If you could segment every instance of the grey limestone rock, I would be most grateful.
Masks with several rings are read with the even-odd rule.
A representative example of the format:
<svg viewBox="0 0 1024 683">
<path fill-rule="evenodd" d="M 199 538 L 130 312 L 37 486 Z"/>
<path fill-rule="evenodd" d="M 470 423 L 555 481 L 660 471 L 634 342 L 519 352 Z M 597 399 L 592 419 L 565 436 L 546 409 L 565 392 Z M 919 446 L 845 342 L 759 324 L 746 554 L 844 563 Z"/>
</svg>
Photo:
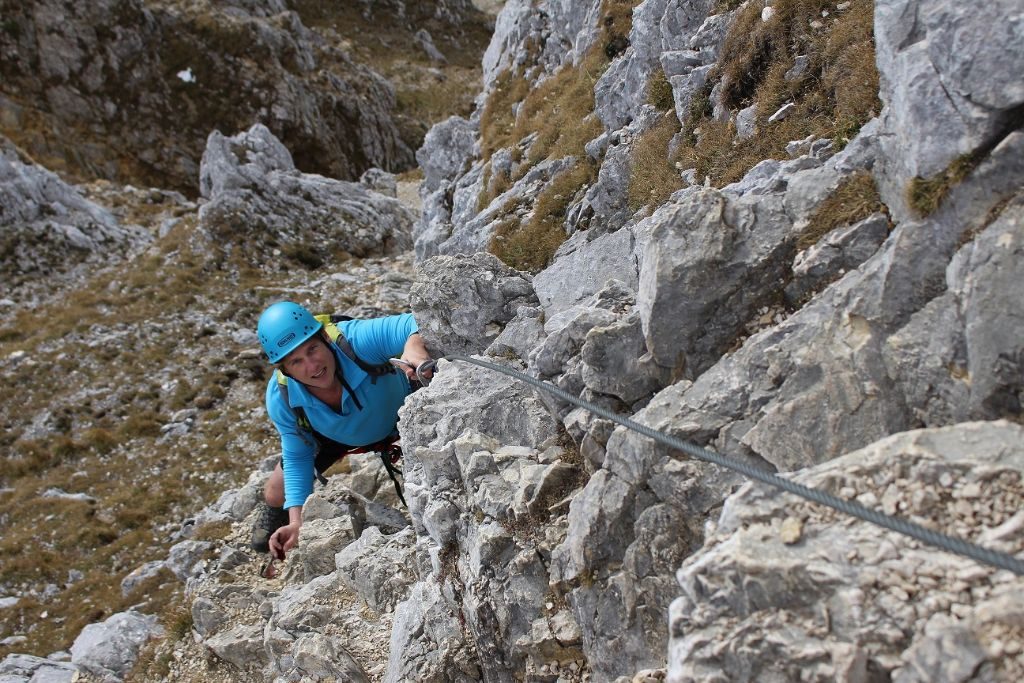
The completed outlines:
<svg viewBox="0 0 1024 683">
<path fill-rule="evenodd" d="M 468 256 L 439 256 L 422 263 L 411 291 L 411 303 L 418 322 L 421 334 L 434 354 L 441 356 L 451 353 L 471 353 L 483 351 L 515 315 L 520 306 L 536 304 L 536 296 L 529 276 L 507 266 L 491 254 L 481 252 Z"/>
<path fill-rule="evenodd" d="M 210 134 L 201 166 L 201 188 L 208 201 L 199 209 L 200 224 L 213 238 L 230 243 L 250 238 L 247 248 L 254 258 L 272 258 L 275 251 L 267 243 L 282 244 L 285 254 L 296 254 L 307 261 L 319 252 L 323 261 L 338 249 L 356 256 L 380 255 L 406 249 L 411 245 L 412 213 L 396 199 L 379 194 L 358 183 L 345 182 L 297 172 L 287 151 L 265 126 L 258 124 L 230 139 L 216 131 Z"/>
<path fill-rule="evenodd" d="M 875 12 L 877 61 L 881 79 L 880 97 L 885 105 L 881 114 L 879 170 L 878 177 L 882 197 L 898 221 L 910 216 L 903 194 L 906 184 L 915 176 L 928 177 L 941 171 L 957 156 L 991 148 L 1015 126 L 1012 113 L 1024 102 L 1024 91 L 1018 75 L 1024 67 L 1024 51 L 1019 36 L 1024 14 L 1016 0 L 989 2 L 977 12 L 950 0 L 885 0 L 877 3 Z M 918 135 L 906 136 L 908 130 L 920 131 Z"/>
<path fill-rule="evenodd" d="M 165 562 L 161 560 L 156 560 L 143 564 L 125 576 L 121 583 L 121 591 L 123 596 L 127 596 L 140 585 L 149 579 L 157 575 L 161 570 L 165 568 Z"/>
<path fill-rule="evenodd" d="M 164 565 L 181 580 L 185 581 L 191 577 L 204 573 L 208 567 L 207 560 L 213 556 L 214 544 L 207 541 L 184 540 L 171 547 Z"/>
<path fill-rule="evenodd" d="M 542 377 L 551 377 L 565 372 L 574 358 L 578 355 L 587 335 L 593 328 L 610 325 L 632 309 L 635 304 L 635 295 L 631 289 L 620 281 L 613 279 L 607 282 L 602 289 L 585 301 L 560 311 L 545 320 L 546 338 L 530 353 L 530 367 Z"/>
<path fill-rule="evenodd" d="M 515 316 L 505 327 L 485 351 L 485 355 L 512 358 L 516 358 L 525 361 L 532 349 L 542 342 L 546 335 L 543 322 L 543 310 L 537 306 L 520 306 Z"/>
<path fill-rule="evenodd" d="M 1003 209 L 997 219 L 956 254 L 946 271 L 947 290 L 910 319 L 907 325 L 888 339 L 885 353 L 888 367 L 901 386 L 915 415 L 930 426 L 971 419 L 1021 416 L 1024 393 L 1024 311 L 1019 304 L 1018 288 L 1022 278 L 1020 252 L 1024 243 L 1024 205 L 1019 198 Z"/>
<path fill-rule="evenodd" d="M 508 206 L 526 204 L 556 176 L 577 164 L 574 156 L 560 159 L 546 159 L 532 167 L 508 189 L 496 197 L 482 210 L 478 210 L 479 197 L 483 187 L 483 164 L 477 163 L 453 185 L 446 188 L 439 204 L 425 202 L 422 224 L 429 226 L 418 233 L 416 250 L 418 259 L 427 258 L 435 254 L 471 254 L 488 249 L 500 226 L 510 220 L 519 221 L 528 219 L 528 211 L 524 206 L 509 213 Z M 440 205 L 441 211 L 435 210 Z"/>
<path fill-rule="evenodd" d="M 672 210 L 660 213 L 645 252 L 640 272 L 640 286 L 637 299 L 649 351 L 657 363 L 694 377 L 710 367 L 735 339 L 756 308 L 764 304 L 772 287 L 748 288 L 746 282 L 772 283 L 783 280 L 794 253 L 792 226 L 777 195 L 735 197 L 712 189 L 695 189 L 673 205 Z M 680 292 L 694 293 L 688 296 L 679 296 Z"/>
<path fill-rule="evenodd" d="M 628 220 L 632 212 L 629 207 L 627 194 L 628 182 L 631 170 L 631 150 L 629 145 L 623 144 L 623 130 L 608 134 L 606 149 L 598 174 L 598 180 L 585 192 L 580 227 L 585 223 L 588 229 L 597 232 L 615 232 Z"/>
<path fill-rule="evenodd" d="M 399 604 L 396 609 L 391 638 L 389 663 L 384 680 L 389 683 L 397 683 L 404 680 L 440 680 L 464 683 L 481 680 L 479 662 L 473 649 L 467 646 L 458 618 L 452 613 L 442 595 L 437 581 L 421 581 L 414 585 L 409 599 Z"/>
<path fill-rule="evenodd" d="M 355 539 L 351 518 L 346 515 L 328 519 L 316 519 L 302 522 L 300 546 L 293 553 L 298 556 L 295 560 L 300 563 L 305 581 L 309 581 L 315 577 L 335 572 L 335 555 Z"/>
<path fill-rule="evenodd" d="M 200 596 L 193 600 L 191 608 L 193 627 L 198 634 L 203 637 L 209 637 L 221 628 L 228 620 L 228 610 L 223 606 L 204 596 Z"/>
<path fill-rule="evenodd" d="M 55 174 L 38 165 L 25 162 L 16 153 L 0 148 L 0 234 L 4 247 L 0 252 L 0 296 L 22 296 L 17 293 L 44 287 L 51 289 L 84 264 L 93 266 L 116 262 L 139 252 L 152 242 L 152 236 L 138 226 L 122 226 L 111 212 L 87 199 L 79 189 L 67 184 Z"/>
<path fill-rule="evenodd" d="M 669 680 L 698 681 L 717 674 L 736 681 L 780 679 L 864 681 L 885 677 L 897 681 L 968 680 L 967 672 L 992 672 L 1000 661 L 981 633 L 993 633 L 1020 618 L 1019 578 L 858 520 L 839 520 L 830 509 L 801 501 L 766 486 L 750 484 L 727 501 L 716 529 L 701 551 L 684 562 L 678 576 L 682 591 L 670 610 Z M 969 539 L 980 529 L 997 525 L 1014 513 L 1024 459 L 1018 447 L 1024 434 L 1020 426 L 1002 421 L 900 433 L 796 476 L 798 482 L 842 494 L 890 513 L 931 518 L 937 508 L 944 511 L 935 521 L 946 531 Z M 994 483 L 986 487 L 986 513 L 963 504 L 980 494 L 979 478 Z M 1020 536 L 1001 544 L 1003 551 L 1021 552 Z M 765 638 L 781 649 L 760 647 Z"/>
<path fill-rule="evenodd" d="M 378 168 L 371 168 L 364 172 L 359 178 L 359 182 L 375 192 L 382 195 L 394 198 L 397 198 L 397 178 L 394 174 Z"/>
<path fill-rule="evenodd" d="M 140 649 L 149 639 L 163 635 L 163 629 L 157 622 L 157 617 L 132 611 L 116 613 L 102 622 L 87 625 L 76 638 L 71 648 L 72 663 L 76 666 L 100 677 L 112 676 L 119 681 L 129 671 L 138 655 Z"/>
<path fill-rule="evenodd" d="M 319 633 L 307 633 L 296 639 L 292 652 L 296 669 L 316 680 L 327 680 L 350 681 L 354 683 L 368 683 L 370 680 L 366 673 L 341 643 L 330 637 Z"/>
<path fill-rule="evenodd" d="M 0 680 L 4 683 L 73 683 L 79 676 L 79 671 L 77 667 L 71 664 L 34 656 L 21 654 L 8 654 L 0 663 Z"/>
<path fill-rule="evenodd" d="M 735 122 L 738 139 L 745 139 L 754 136 L 756 130 L 755 125 L 756 119 L 757 105 L 755 104 L 741 110 L 736 114 Z"/>
<path fill-rule="evenodd" d="M 264 627 L 260 624 L 237 624 L 230 628 L 218 633 L 207 639 L 205 643 L 216 656 L 233 665 L 244 672 L 252 672 L 260 669 L 270 662 L 264 643 Z"/>
<path fill-rule="evenodd" d="M 336 565 L 340 579 L 360 596 L 370 608 L 379 613 L 393 611 L 396 604 L 406 599 L 410 587 L 418 578 L 415 569 L 414 557 L 415 535 L 410 528 L 386 537 L 377 527 L 370 527 L 355 541 L 347 546 L 336 555 Z"/>
<path fill-rule="evenodd" d="M 272 605 L 268 628 L 273 629 L 278 628 L 293 633 L 319 630 L 333 619 L 331 604 L 324 604 L 324 600 L 318 600 L 318 596 L 332 595 L 339 589 L 340 579 L 335 571 L 299 584 L 286 586 Z"/>
<path fill-rule="evenodd" d="M 428 193 L 438 191 L 443 181 L 452 181 L 467 170 L 475 154 L 477 130 L 471 122 L 463 118 L 453 116 L 442 122 L 434 125 L 426 135 L 423 144 L 417 152 L 417 160 L 424 173 L 422 191 Z"/>
<path fill-rule="evenodd" d="M 608 281 L 614 279 L 623 284 L 627 289 L 636 290 L 639 276 L 638 265 L 634 256 L 634 236 L 627 227 L 611 233 L 595 236 L 588 231 L 575 233 L 557 252 L 554 262 L 547 268 L 534 276 L 532 284 L 546 316 L 551 317 L 592 296 L 605 287 Z"/>
<path fill-rule="evenodd" d="M 884 241 L 889 229 L 888 217 L 883 214 L 874 214 L 854 224 L 834 229 L 814 245 L 798 253 L 794 260 L 792 271 L 793 279 L 785 288 L 786 297 L 790 302 L 795 303 L 802 301 L 847 271 L 858 266 L 872 255 Z"/>
<path fill-rule="evenodd" d="M 638 312 L 634 311 L 630 315 L 607 326 L 594 328 L 587 335 L 580 351 L 583 364 L 582 379 L 589 389 L 600 394 L 612 395 L 629 405 L 658 391 L 669 383 L 669 373 L 663 368 L 654 363 L 648 355 Z"/>
</svg>

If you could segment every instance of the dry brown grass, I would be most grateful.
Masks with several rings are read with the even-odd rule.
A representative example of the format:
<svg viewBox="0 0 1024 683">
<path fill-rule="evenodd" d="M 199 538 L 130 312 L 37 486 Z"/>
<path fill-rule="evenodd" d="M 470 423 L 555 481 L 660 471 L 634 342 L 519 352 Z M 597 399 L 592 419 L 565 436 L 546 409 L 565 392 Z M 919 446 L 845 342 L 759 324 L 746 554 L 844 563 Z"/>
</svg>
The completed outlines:
<svg viewBox="0 0 1024 683">
<path fill-rule="evenodd" d="M 965 154 L 954 159 L 947 168 L 935 175 L 928 178 L 914 177 L 908 184 L 906 190 L 906 200 L 911 209 L 920 217 L 926 217 L 932 214 L 941 204 L 952 188 L 958 184 L 972 172 L 978 165 L 979 159 L 971 154 Z"/>
<path fill-rule="evenodd" d="M 838 227 L 855 223 L 875 213 L 882 212 L 888 214 L 887 208 L 882 202 L 873 177 L 869 172 L 862 171 L 854 174 L 843 181 L 836 189 L 817 209 L 814 215 L 810 218 L 808 226 L 800 236 L 797 243 L 799 250 L 811 247 L 827 234 Z"/>
<path fill-rule="evenodd" d="M 580 161 L 569 172 L 561 174 L 539 196 L 531 219 L 524 224 L 514 219 L 504 220 L 495 232 L 490 249 L 501 259 L 514 267 L 535 272 L 546 266 L 566 236 L 562 224 L 568 203 L 586 183 L 592 183 L 597 171 L 585 156 L 584 145 L 602 132 L 602 126 L 594 114 L 594 86 L 612 59 L 625 49 L 636 0 L 605 0 L 602 7 L 599 38 L 578 65 L 566 64 L 531 90 L 527 77 L 536 67 L 537 46 L 527 48 L 528 58 L 524 64 L 500 73 L 481 113 L 481 154 L 488 161 L 497 149 L 513 148 L 518 171 L 493 177 L 489 166 L 485 168 L 483 188 L 478 199 L 478 210 L 482 210 L 520 179 L 526 171 L 545 160 L 575 157 Z M 516 146 L 529 136 L 534 136 L 525 152 Z"/>
<path fill-rule="evenodd" d="M 874 61 L 873 26 L 873 3 L 869 0 L 854 0 L 848 9 L 839 13 L 828 0 L 779 0 L 773 4 L 777 14 L 770 22 L 761 22 L 759 3 L 751 3 L 739 12 L 727 36 L 720 61 L 710 76 L 707 93 L 715 82 L 722 82 L 723 103 L 735 110 L 757 102 L 757 135 L 737 141 L 733 128 L 711 119 L 708 103 L 703 97 L 696 98 L 682 127 L 687 144 L 681 147 L 675 160 L 697 171 L 699 177 L 710 177 L 716 187 L 737 181 L 755 164 L 767 158 L 786 159 L 785 143 L 811 135 L 832 139 L 839 149 L 879 110 L 877 70 Z M 786 82 L 784 75 L 791 68 L 797 55 L 807 55 L 810 64 L 803 78 Z M 793 102 L 797 108 L 783 121 L 768 123 L 768 118 L 786 102 Z M 821 18 L 821 10 L 830 10 L 830 17 Z M 821 22 L 820 28 L 812 28 L 811 21 Z"/>
<path fill-rule="evenodd" d="M 564 226 L 567 207 L 580 198 L 581 191 L 596 180 L 597 167 L 587 159 L 556 176 L 548 183 L 537 197 L 530 219 L 524 224 L 512 219 L 502 222 L 492 238 L 489 250 L 505 263 L 517 269 L 535 273 L 548 266 L 555 253 L 567 237 Z"/>
<path fill-rule="evenodd" d="M 668 150 L 670 141 L 681 129 L 674 112 L 668 112 L 660 118 L 656 124 L 637 139 L 631 149 L 631 173 L 627 193 L 630 210 L 636 211 L 644 206 L 656 206 L 662 203 L 675 191 L 683 186 L 683 181 L 675 160 L 671 158 Z"/>
<path fill-rule="evenodd" d="M 651 76 L 647 86 L 646 95 L 647 102 L 660 111 L 666 112 L 674 110 L 674 99 L 671 85 L 667 77 L 662 69 L 656 69 Z"/>
</svg>

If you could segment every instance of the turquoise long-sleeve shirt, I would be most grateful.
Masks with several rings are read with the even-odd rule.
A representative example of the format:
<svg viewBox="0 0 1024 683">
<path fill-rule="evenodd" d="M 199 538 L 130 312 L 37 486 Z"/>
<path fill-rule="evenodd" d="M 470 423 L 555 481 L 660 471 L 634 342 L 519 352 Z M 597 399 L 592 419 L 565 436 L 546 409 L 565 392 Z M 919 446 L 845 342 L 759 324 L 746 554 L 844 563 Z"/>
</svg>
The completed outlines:
<svg viewBox="0 0 1024 683">
<path fill-rule="evenodd" d="M 281 437 L 282 460 L 285 488 L 285 508 L 302 505 L 313 491 L 315 444 L 308 431 L 299 427 L 293 407 L 302 407 L 309 422 L 315 431 L 339 443 L 357 447 L 375 443 L 391 435 L 395 430 L 398 418 L 397 412 L 410 392 L 409 382 L 402 372 L 377 376 L 376 381 L 332 344 L 336 360 L 361 409 L 348 390 L 344 390 L 340 413 L 315 397 L 299 382 L 288 378 L 287 403 L 277 383 L 276 374 L 271 376 L 266 393 L 266 409 Z M 419 329 L 411 313 L 374 319 L 339 322 L 338 326 L 359 358 L 369 364 L 387 363 L 389 358 L 401 356 L 407 339 Z"/>
</svg>

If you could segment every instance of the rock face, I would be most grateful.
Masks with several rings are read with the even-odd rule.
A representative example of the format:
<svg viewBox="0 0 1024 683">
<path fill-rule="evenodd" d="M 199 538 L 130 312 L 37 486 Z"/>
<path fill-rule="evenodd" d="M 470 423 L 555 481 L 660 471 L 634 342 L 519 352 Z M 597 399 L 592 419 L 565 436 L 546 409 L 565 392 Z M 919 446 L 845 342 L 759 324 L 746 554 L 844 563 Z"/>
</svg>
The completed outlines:
<svg viewBox="0 0 1024 683">
<path fill-rule="evenodd" d="M 567 210 L 567 243 L 532 281 L 538 303 L 520 308 L 486 352 L 652 427 L 732 455 L 755 467 L 787 471 L 810 468 L 912 428 L 1021 416 L 1020 320 L 1019 283 L 1021 177 L 1015 82 L 998 98 L 966 75 L 972 69 L 958 55 L 980 37 L 975 28 L 999 15 L 1001 26 L 1019 26 L 1021 11 L 1001 2 L 970 18 L 948 2 L 879 2 L 874 13 L 884 109 L 843 149 L 812 139 L 791 141 L 789 160 L 766 160 L 726 187 L 685 187 L 649 212 L 632 214 L 626 201 L 631 141 L 649 127 L 645 84 L 658 68 L 665 72 L 680 122 L 709 81 L 736 12 L 714 14 L 716 2 L 648 1 L 635 8 L 628 47 L 595 85 L 595 111 L 606 130 L 587 145 L 601 169 L 587 192 L 589 230 Z M 665 649 L 671 638 L 671 675 L 680 680 L 761 680 L 758 673 L 788 677 L 763 641 L 736 634 L 736 654 L 712 648 L 735 624 L 736 616 L 702 586 L 717 570 L 725 535 L 704 539 L 742 477 L 712 465 L 683 460 L 643 438 L 552 399 L 545 399 L 580 449 L 586 485 L 544 527 L 544 579 L 580 637 L 560 651 L 545 650 L 545 628 L 535 628 L 527 670 L 548 651 L 547 672 L 561 672 L 579 656 L 595 679 L 608 680 L 666 666 Z M 467 507 L 453 494 L 469 484 L 467 470 L 450 463 L 409 474 L 428 493 L 417 495 L 412 518 L 432 539 L 432 556 L 456 556 L 447 603 L 465 616 L 485 680 L 502 680 L 502 671 L 523 669 L 522 650 L 483 633 L 481 613 L 516 632 L 494 593 L 481 604 L 473 562 L 483 538 L 494 539 L 486 506 L 473 531 L 462 531 Z M 416 228 L 418 257 L 486 248 L 496 219 L 495 207 L 546 186 L 543 161 L 487 206 L 477 206 L 485 165 L 469 139 L 474 121 L 446 122 L 437 140 L 462 136 L 448 152 L 425 146 L 420 163 L 438 165 L 424 191 L 424 214 Z M 925 625 L 951 629 L 957 614 L 941 599 L 925 619 L 890 611 L 878 618 L 918 635 L 891 640 L 884 656 L 849 635 L 829 641 L 804 628 L 808 640 L 777 635 L 795 662 L 807 643 L 811 675 L 824 680 L 873 680 L 872 675 L 953 676 L 952 665 L 937 664 L 934 644 L 955 637 L 968 661 L 992 667 L 993 656 L 975 635 L 993 608 L 942 635 Z M 595 27 L 551 20 L 591 12 L 591 3 L 543 3 L 539 17 L 520 3 L 507 3 L 487 57 L 484 98 L 502 70 L 537 55 L 569 28 L 579 32 L 563 44 L 586 45 Z M 808 248 L 802 241 L 831 194 L 868 173 L 891 211 L 839 225 Z M 911 217 L 902 197 L 911 178 L 940 172 L 959 154 L 971 154 L 972 163 L 929 217 Z M 520 538 L 500 534 L 487 579 L 516 566 Z M 751 586 L 747 602 L 801 592 L 779 571 L 779 582 Z M 986 431 L 996 451 L 1019 439 L 1013 427 L 975 425 L 962 434 Z M 981 52 L 1018 58 L 1020 47 L 1001 27 Z M 439 435 L 410 427 L 402 432 L 407 442 L 439 453 Z M 700 625 L 688 641 L 689 622 L 667 617 L 674 595 L 693 592 L 676 614 L 693 613 Z M 808 580 L 839 586 L 846 570 L 816 564 Z M 413 306 L 426 327 L 442 317 L 443 302 Z M 779 545 L 780 565 L 808 568 L 812 563 Z M 710 99 L 722 121 L 737 116 L 713 93 Z M 491 154 L 491 170 L 515 155 L 514 147 Z M 763 669 L 742 668 L 751 649 L 763 656 Z M 496 486 L 483 482 L 466 489 L 478 501 Z M 1009 524 L 1011 504 L 982 525 Z M 927 124 L 936 107 L 949 109 L 938 127 Z M 884 532 L 866 526 L 862 532 L 878 544 Z M 762 524 L 781 525 L 786 515 L 775 511 Z M 541 55 L 538 75 L 555 71 Z M 750 550 L 747 577 L 761 558 Z M 419 286 L 422 303 L 436 276 Z M 864 558 L 876 573 L 885 558 Z M 786 77 L 799 79 L 806 57 Z M 993 65 L 993 83 L 1009 72 Z M 779 105 L 774 124 L 793 109 Z M 429 424 L 445 424 L 432 407 Z M 992 616 L 1002 630 L 1012 617 Z M 914 145 L 898 143 L 912 129 Z M 458 421 L 468 433 L 480 423 Z"/>
<path fill-rule="evenodd" d="M 902 184 L 914 176 L 929 177 L 943 170 L 958 156 L 988 151 L 1019 124 L 1019 108 L 1024 102 L 1024 90 L 1017 75 L 1024 66 L 1024 48 L 1019 39 L 1020 8 L 1011 0 L 1001 0 L 987 4 L 983 12 L 970 12 L 954 3 L 939 1 L 882 0 L 876 3 L 877 62 L 882 79 L 881 98 L 886 105 L 881 116 L 879 181 L 884 200 L 900 219 L 907 217 Z M 904 146 L 897 141 L 900 131 L 926 129 L 930 132 Z"/>
<path fill-rule="evenodd" d="M 1020 661 L 1002 654 L 1003 638 L 1020 642 L 1018 619 L 1024 611 L 1014 576 L 920 544 L 895 533 L 882 533 L 863 522 L 838 519 L 835 512 L 761 486 L 748 485 L 726 500 L 723 512 L 700 554 L 686 561 L 678 572 L 682 593 L 671 606 L 668 681 L 752 681 L 772 679 L 822 681 L 891 680 L 896 681 L 965 680 L 969 677 L 1012 680 L 1022 671 Z M 1020 426 L 1001 421 L 902 433 L 799 474 L 796 481 L 846 495 L 870 506 L 933 522 L 938 529 L 964 537 L 982 538 L 992 547 L 1014 554 L 1024 549 L 1024 537 L 1001 524 L 1019 511 L 1024 455 L 1015 445 L 1024 435 Z M 986 515 L 972 503 L 984 494 Z M 787 523 L 798 531 L 786 536 Z"/>
<path fill-rule="evenodd" d="M 193 194 L 204 141 L 212 127 L 230 134 L 261 121 L 283 139 L 304 170 L 352 180 L 372 166 L 396 170 L 412 162 L 412 152 L 401 139 L 390 114 L 394 107 L 394 91 L 384 79 L 308 29 L 284 2 L 256 3 L 243 2 L 151 5 L 139 0 L 104 2 L 65 7 L 58 2 L 36 2 L 5 14 L 5 30 L 0 33 L 4 95 L 0 102 L 10 134 L 37 159 L 67 159 L 64 169 L 81 177 L 142 178 L 146 184 L 171 183 L 174 188 Z M 34 103 L 46 103 L 42 111 L 33 110 Z M 157 121 L 160 125 L 138 125 L 139 121 Z M 84 140 L 72 131 L 88 131 Z"/>
</svg>

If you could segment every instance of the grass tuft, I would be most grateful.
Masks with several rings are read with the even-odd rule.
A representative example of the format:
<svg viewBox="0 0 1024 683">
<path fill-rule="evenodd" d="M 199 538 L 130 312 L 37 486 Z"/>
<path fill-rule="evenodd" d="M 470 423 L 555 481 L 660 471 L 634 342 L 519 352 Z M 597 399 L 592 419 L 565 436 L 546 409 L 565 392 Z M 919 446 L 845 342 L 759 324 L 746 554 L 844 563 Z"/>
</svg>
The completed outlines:
<svg viewBox="0 0 1024 683">
<path fill-rule="evenodd" d="M 951 190 L 976 168 L 980 160 L 972 154 L 964 154 L 953 160 L 947 168 L 935 175 L 928 178 L 914 177 L 908 184 L 906 190 L 906 200 L 911 209 L 920 217 L 926 217 L 934 213 Z"/>
<path fill-rule="evenodd" d="M 641 135 L 635 142 L 631 150 L 631 172 L 627 191 L 628 203 L 631 210 L 635 212 L 644 206 L 656 206 L 662 203 L 674 192 L 684 185 L 681 174 L 674 159 L 670 157 L 668 150 L 670 142 L 680 130 L 680 125 L 674 113 L 670 111 L 663 115 L 655 125 Z"/>
<path fill-rule="evenodd" d="M 535 273 L 549 265 L 559 247 L 565 241 L 567 234 L 564 226 L 568 207 L 580 198 L 582 192 L 597 178 L 597 167 L 588 158 L 554 177 L 537 196 L 531 217 L 524 225 L 519 221 L 510 219 L 501 223 L 492 238 L 489 250 L 508 265 L 519 270 Z"/>
<path fill-rule="evenodd" d="M 674 99 L 671 85 L 666 75 L 662 69 L 656 69 L 651 76 L 647 86 L 646 96 L 647 102 L 660 111 L 666 112 L 674 110 Z"/>
<path fill-rule="evenodd" d="M 808 226 L 798 239 L 797 246 L 800 250 L 809 248 L 834 229 L 841 226 L 851 225 L 875 213 L 882 212 L 888 214 L 888 209 L 882 202 L 873 177 L 869 172 L 861 171 L 846 178 L 826 200 L 819 206 L 809 222 Z"/>
</svg>

